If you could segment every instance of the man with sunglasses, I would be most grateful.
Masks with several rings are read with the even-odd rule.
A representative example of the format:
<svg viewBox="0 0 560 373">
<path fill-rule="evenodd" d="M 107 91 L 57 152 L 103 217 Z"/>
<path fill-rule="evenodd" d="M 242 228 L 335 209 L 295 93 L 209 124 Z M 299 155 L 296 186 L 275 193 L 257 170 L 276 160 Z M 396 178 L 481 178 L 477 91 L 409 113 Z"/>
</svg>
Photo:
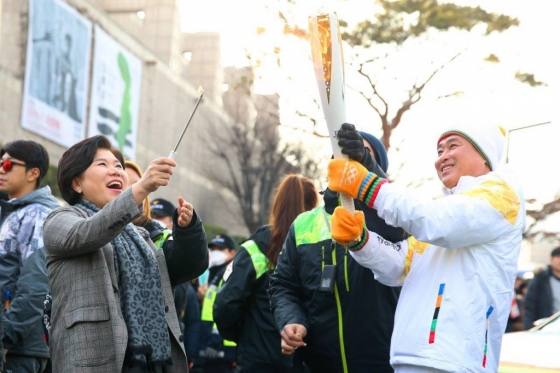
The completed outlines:
<svg viewBox="0 0 560 373">
<path fill-rule="evenodd" d="M 45 341 L 42 325 L 43 301 L 48 291 L 48 282 L 42 233 L 44 221 L 53 208 L 58 207 L 58 202 L 52 195 L 49 186 L 40 188 L 40 184 L 48 170 L 49 157 L 45 147 L 33 141 L 17 140 L 3 146 L 0 152 L 0 192 L 8 193 L 8 201 L 0 201 L 0 298 L 1 302 L 0 309 L 3 313 L 4 331 L 1 336 L 4 356 L 4 372 L 43 372 L 48 362 L 49 352 Z"/>
</svg>

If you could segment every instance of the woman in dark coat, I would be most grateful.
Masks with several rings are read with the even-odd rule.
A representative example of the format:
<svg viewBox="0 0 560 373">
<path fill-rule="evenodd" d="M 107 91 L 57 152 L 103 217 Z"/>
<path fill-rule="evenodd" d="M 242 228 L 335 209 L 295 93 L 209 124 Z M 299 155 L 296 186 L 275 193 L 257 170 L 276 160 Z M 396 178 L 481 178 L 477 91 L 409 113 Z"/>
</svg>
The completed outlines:
<svg viewBox="0 0 560 373">
<path fill-rule="evenodd" d="M 274 372 L 283 373 L 295 371 L 292 357 L 282 355 L 280 334 L 271 311 L 267 293 L 269 282 L 269 272 L 275 268 L 278 257 L 291 225 L 297 216 L 301 213 L 315 208 L 318 202 L 318 194 L 311 180 L 299 175 L 288 175 L 280 184 L 275 195 L 269 220 L 269 225 L 259 228 L 250 239 L 241 245 L 230 268 L 226 269 L 222 286 L 216 297 L 213 313 L 218 330 L 223 338 L 237 343 L 237 372 L 247 373 Z"/>
</svg>

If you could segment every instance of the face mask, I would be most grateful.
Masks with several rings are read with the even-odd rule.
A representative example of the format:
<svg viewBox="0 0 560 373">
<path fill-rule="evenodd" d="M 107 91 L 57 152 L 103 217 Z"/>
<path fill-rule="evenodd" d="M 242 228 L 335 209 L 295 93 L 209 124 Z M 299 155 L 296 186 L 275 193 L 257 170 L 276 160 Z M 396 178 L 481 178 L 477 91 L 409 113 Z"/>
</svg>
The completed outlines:
<svg viewBox="0 0 560 373">
<path fill-rule="evenodd" d="M 209 252 L 209 268 L 210 268 L 224 264 L 228 258 L 228 256 L 224 251 L 220 250 L 213 250 Z"/>
<path fill-rule="evenodd" d="M 209 272 L 207 268 L 206 270 L 203 274 L 199 276 L 198 280 L 200 285 L 207 285 L 209 274 Z"/>
</svg>

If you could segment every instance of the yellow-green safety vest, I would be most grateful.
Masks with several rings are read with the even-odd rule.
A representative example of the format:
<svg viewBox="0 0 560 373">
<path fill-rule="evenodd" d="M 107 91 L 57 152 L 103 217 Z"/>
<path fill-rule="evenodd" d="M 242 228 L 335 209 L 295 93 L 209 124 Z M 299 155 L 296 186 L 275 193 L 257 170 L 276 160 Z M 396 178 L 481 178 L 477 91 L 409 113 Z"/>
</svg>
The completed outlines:
<svg viewBox="0 0 560 373">
<path fill-rule="evenodd" d="M 164 243 L 167 239 L 172 233 L 172 231 L 168 229 L 164 229 L 161 236 L 160 236 L 154 241 L 153 242 L 155 246 L 157 249 L 161 249 L 162 248 Z"/>
<path fill-rule="evenodd" d="M 259 278 L 268 271 L 266 256 L 262 253 L 258 246 L 252 239 L 240 245 L 248 252 L 254 267 L 256 274 L 256 279 Z M 203 304 L 201 315 L 201 320 L 204 321 L 213 322 L 213 308 L 217 293 L 224 280 L 220 280 L 219 285 L 211 285 L 207 290 Z M 232 347 L 236 346 L 235 342 L 229 341 L 224 339 L 224 346 L 228 347 Z M 212 329 L 212 333 L 218 334 L 216 323 L 214 321 Z"/>
<path fill-rule="evenodd" d="M 219 285 L 220 286 L 212 285 L 207 289 L 205 297 L 203 304 L 201 315 L 201 320 L 204 321 L 213 322 L 212 329 L 212 334 L 219 334 L 216 324 L 213 319 L 213 308 L 217 293 L 218 290 L 221 286 L 223 281 L 221 279 Z M 223 345 L 226 347 L 235 347 L 237 343 L 223 339 Z"/>
<path fill-rule="evenodd" d="M 250 240 L 245 242 L 240 246 L 244 247 L 250 256 L 252 262 L 256 273 L 256 279 L 260 278 L 264 274 L 269 270 L 268 265 L 268 261 L 266 257 L 259 248 L 257 244 L 252 240 Z M 269 269 L 274 269 L 273 267 Z"/>
</svg>

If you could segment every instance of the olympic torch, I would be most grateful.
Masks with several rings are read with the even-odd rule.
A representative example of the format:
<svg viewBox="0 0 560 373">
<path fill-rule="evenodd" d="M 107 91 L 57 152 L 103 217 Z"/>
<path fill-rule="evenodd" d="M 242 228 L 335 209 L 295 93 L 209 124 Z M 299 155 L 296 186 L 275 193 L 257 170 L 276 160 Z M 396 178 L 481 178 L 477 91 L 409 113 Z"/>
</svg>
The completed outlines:
<svg viewBox="0 0 560 373">
<path fill-rule="evenodd" d="M 333 152 L 335 159 L 349 159 L 346 155 L 341 153 L 341 149 L 338 143 L 337 132 L 346 119 L 344 62 L 338 18 L 335 12 L 309 17 L 309 28 L 313 62 L 323 110 L 329 133 Z M 351 196 L 341 194 L 341 205 L 352 213 L 355 211 L 354 202 Z"/>
</svg>

